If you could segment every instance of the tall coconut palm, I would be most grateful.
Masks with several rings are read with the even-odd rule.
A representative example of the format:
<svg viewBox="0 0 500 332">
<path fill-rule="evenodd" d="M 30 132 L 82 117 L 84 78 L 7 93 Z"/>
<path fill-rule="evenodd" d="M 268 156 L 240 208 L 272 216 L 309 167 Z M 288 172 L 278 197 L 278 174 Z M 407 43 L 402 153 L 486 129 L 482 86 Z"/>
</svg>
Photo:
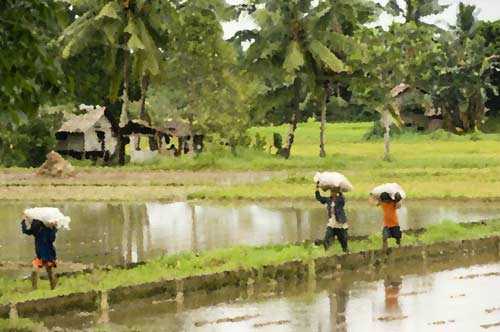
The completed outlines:
<svg viewBox="0 0 500 332">
<path fill-rule="evenodd" d="M 262 83 L 262 94 L 273 108 L 288 109 L 285 113 L 289 127 L 284 147 L 277 152 L 284 158 L 289 158 L 296 128 L 301 116 L 301 112 L 316 89 L 316 84 L 319 76 L 324 76 L 325 71 L 332 73 L 348 72 L 349 68 L 336 54 L 336 47 L 345 47 L 345 39 L 341 33 L 336 33 L 332 27 L 339 23 L 338 18 L 344 16 L 355 17 L 357 1 L 321 1 L 315 6 L 311 0 L 298 0 L 284 1 L 273 0 L 265 2 L 264 7 L 255 11 L 253 15 L 256 22 L 260 29 L 256 33 L 254 42 L 247 51 L 247 58 L 251 68 L 260 78 Z M 277 101 L 282 102 L 278 106 Z"/>
</svg>

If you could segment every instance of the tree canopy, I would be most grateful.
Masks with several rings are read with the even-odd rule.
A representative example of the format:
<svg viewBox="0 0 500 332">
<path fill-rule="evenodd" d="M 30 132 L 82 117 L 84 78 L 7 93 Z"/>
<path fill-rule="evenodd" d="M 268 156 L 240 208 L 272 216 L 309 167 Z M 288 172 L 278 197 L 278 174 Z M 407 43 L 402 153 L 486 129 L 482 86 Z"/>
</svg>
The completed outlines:
<svg viewBox="0 0 500 332">
<path fill-rule="evenodd" d="M 275 136 L 277 155 L 290 158 L 296 127 L 313 116 L 319 121 L 318 134 L 320 157 L 327 154 L 324 140 L 325 121 L 349 109 L 341 118 L 349 120 L 364 118 L 371 112 L 386 130 L 387 148 L 391 124 L 402 124 L 391 90 L 402 83 L 422 92 L 407 98 L 416 110 L 419 105 L 434 110 L 443 121 L 445 129 L 458 133 L 479 130 L 488 115 L 492 120 L 499 115 L 500 30 L 498 22 L 477 22 L 475 6 L 459 3 L 456 26 L 443 29 L 425 23 L 427 17 L 440 13 L 448 7 L 438 0 L 391 0 L 383 7 L 371 1 L 359 0 L 250 0 L 244 5 L 232 6 L 222 0 L 63 0 L 5 0 L 0 6 L 0 106 L 0 163 L 4 165 L 25 165 L 39 163 L 44 153 L 54 144 L 53 133 L 61 119 L 60 111 L 47 113 L 47 106 L 54 104 L 100 104 L 112 109 L 123 125 L 131 118 L 138 118 L 161 128 L 171 119 L 189 122 L 195 133 L 204 135 L 213 142 L 234 147 L 249 144 L 247 129 L 253 125 L 289 125 L 286 137 Z M 222 22 L 236 19 L 243 11 L 252 16 L 257 29 L 240 31 L 230 40 L 224 40 Z M 382 10 L 404 18 L 404 23 L 394 23 L 386 29 L 371 27 Z M 36 157 L 20 158 L 24 152 Z M 129 103 L 138 100 L 130 112 Z"/>
</svg>

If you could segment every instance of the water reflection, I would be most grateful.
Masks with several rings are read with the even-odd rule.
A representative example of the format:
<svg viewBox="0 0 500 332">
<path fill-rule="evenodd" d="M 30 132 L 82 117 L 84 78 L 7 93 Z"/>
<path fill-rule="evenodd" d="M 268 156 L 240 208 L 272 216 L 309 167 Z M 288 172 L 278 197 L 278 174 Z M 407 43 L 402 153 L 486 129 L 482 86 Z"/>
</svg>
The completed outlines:
<svg viewBox="0 0 500 332">
<path fill-rule="evenodd" d="M 396 276 L 387 275 L 384 280 L 385 300 L 385 311 L 390 314 L 394 316 L 399 316 L 401 313 L 401 308 L 399 304 L 399 294 L 402 281 L 401 277 L 396 275 Z"/>
<path fill-rule="evenodd" d="M 326 223 L 326 209 L 313 203 L 283 203 L 272 206 L 255 204 L 223 205 L 204 203 L 188 203 L 180 202 L 168 204 L 151 203 L 143 204 L 71 203 L 53 204 L 73 218 L 72 231 L 59 231 L 57 243 L 58 254 L 62 261 L 67 261 L 102 264 L 115 264 L 140 261 L 157 255 L 191 251 L 195 252 L 240 244 L 251 245 L 262 245 L 272 243 L 293 242 L 322 237 Z M 399 211 L 400 222 L 403 228 L 419 228 L 444 219 L 450 219 L 463 222 L 500 217 L 500 206 L 493 204 L 464 204 L 449 202 L 438 203 L 409 203 Z M 1 203 L 0 208 L 0 225 L 3 231 L 0 237 L 0 260 L 29 262 L 34 253 L 32 239 L 21 235 L 19 223 L 19 214 L 25 208 L 35 204 L 13 203 Z M 346 211 L 350 221 L 350 235 L 370 234 L 381 229 L 381 211 L 366 204 L 350 202 Z"/>
<path fill-rule="evenodd" d="M 240 290 L 225 289 L 210 293 L 200 292 L 188 294 L 181 309 L 174 301 L 161 300 L 160 293 L 157 298 L 126 302 L 113 306 L 106 317 L 115 329 L 109 330 L 125 330 L 132 326 L 143 332 L 154 331 L 279 331 L 288 332 L 311 331 L 315 332 L 334 331 L 350 332 L 365 331 L 406 331 L 410 332 L 443 331 L 482 331 L 481 326 L 498 322 L 498 312 L 491 309 L 500 308 L 500 298 L 490 293 L 500 286 L 500 265 L 492 255 L 481 259 L 469 257 L 469 261 L 486 261 L 481 265 L 469 266 L 465 268 L 455 268 L 467 260 L 458 258 L 458 262 L 444 263 L 443 269 L 455 266 L 453 270 L 401 275 L 402 269 L 377 276 L 374 281 L 361 281 L 352 276 L 346 276 L 340 279 L 320 281 L 315 289 L 300 286 L 286 288 L 284 293 L 263 291 L 252 297 L 242 296 Z M 54 316 L 44 320 L 47 326 L 88 327 L 93 325 L 94 317 L 79 318 L 69 315 L 62 317 Z M 421 268 L 412 268 L 413 273 Z M 141 314 L 135 314 L 139 307 Z"/>
</svg>

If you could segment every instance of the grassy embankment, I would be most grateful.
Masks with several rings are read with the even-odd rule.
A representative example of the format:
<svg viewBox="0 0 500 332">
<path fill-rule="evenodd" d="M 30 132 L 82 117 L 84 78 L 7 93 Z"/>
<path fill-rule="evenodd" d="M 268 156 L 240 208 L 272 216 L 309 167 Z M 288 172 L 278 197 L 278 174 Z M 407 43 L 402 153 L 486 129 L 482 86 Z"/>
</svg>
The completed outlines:
<svg viewBox="0 0 500 332">
<path fill-rule="evenodd" d="M 21 331 L 43 331 L 42 326 L 44 325 L 41 323 L 37 323 L 29 319 L 23 318 L 14 320 L 4 319 L 0 319 L 0 331 L 14 332 Z"/>
<path fill-rule="evenodd" d="M 160 280 L 242 268 L 258 267 L 268 264 L 274 264 L 299 259 L 305 261 L 329 254 L 338 254 L 342 253 L 337 242 L 326 254 L 322 248 L 310 244 L 296 245 L 290 244 L 270 245 L 258 248 L 243 246 L 214 250 L 198 254 L 190 253 L 161 257 L 150 261 L 143 265 L 128 270 L 116 269 L 109 271 L 101 271 L 97 270 L 92 273 L 60 278 L 58 287 L 53 291 L 49 290 L 48 283 L 43 281 L 39 282 L 41 289 L 32 292 L 30 280 L 14 280 L 0 279 L 0 304 L 9 303 L 91 290 L 103 290 L 121 286 L 131 285 Z M 470 226 L 447 222 L 430 226 L 427 230 L 418 235 L 405 235 L 403 239 L 403 245 L 421 243 L 425 244 L 448 240 L 471 239 L 494 235 L 500 235 L 500 219 L 486 223 Z M 381 245 L 381 235 L 377 233 L 362 241 L 351 241 L 349 245 L 352 252 L 356 252 L 369 249 L 378 249 Z M 390 241 L 392 246 L 394 241 Z"/>
<path fill-rule="evenodd" d="M 311 199 L 313 188 L 312 177 L 317 170 L 335 170 L 346 174 L 356 189 L 347 197 L 357 199 L 366 199 L 369 190 L 380 183 L 389 182 L 398 182 L 406 189 L 409 199 L 478 199 L 493 200 L 500 199 L 500 134 L 474 134 L 463 136 L 452 135 L 442 131 L 431 133 L 406 133 L 392 137 L 391 147 L 393 160 L 389 163 L 383 160 L 384 148 L 382 139 L 365 140 L 363 136 L 370 130 L 372 123 L 336 124 L 326 124 L 326 158 L 319 158 L 319 123 L 308 122 L 300 125 L 297 130 L 291 158 L 287 160 L 277 157 L 266 148 L 266 152 L 244 149 L 238 150 L 236 155 L 218 146 L 209 146 L 209 151 L 201 154 L 197 157 L 163 158 L 141 165 L 130 164 L 121 168 L 90 167 L 88 162 L 78 163 L 79 176 L 72 180 L 45 180 L 30 175 L 34 170 L 17 169 L 0 172 L 0 199 L 119 200 L 129 201 L 201 199 Z M 287 126 L 251 128 L 250 135 L 257 133 L 267 138 L 267 145 L 272 144 L 272 132 L 279 132 L 285 137 Z"/>
</svg>

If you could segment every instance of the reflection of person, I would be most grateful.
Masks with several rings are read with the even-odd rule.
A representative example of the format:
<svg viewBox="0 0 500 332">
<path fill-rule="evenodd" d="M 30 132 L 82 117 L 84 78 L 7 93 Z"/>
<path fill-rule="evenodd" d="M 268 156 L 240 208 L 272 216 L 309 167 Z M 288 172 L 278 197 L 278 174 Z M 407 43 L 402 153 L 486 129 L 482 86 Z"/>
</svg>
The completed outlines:
<svg viewBox="0 0 500 332">
<path fill-rule="evenodd" d="M 400 289 L 402 282 L 401 276 L 387 276 L 384 278 L 385 296 L 385 310 L 389 313 L 398 313 L 402 310 L 399 304 L 399 295 Z"/>
<path fill-rule="evenodd" d="M 336 235 L 344 252 L 348 252 L 348 227 L 346 215 L 344 210 L 345 200 L 344 195 L 340 192 L 332 190 L 330 197 L 321 197 L 319 190 L 319 185 L 316 184 L 315 198 L 322 204 L 327 204 L 328 219 L 328 223 L 325 235 L 324 240 L 317 240 L 316 244 L 322 244 L 327 251 Z M 331 212 L 333 207 L 333 213 Z"/>
<path fill-rule="evenodd" d="M 34 219 L 31 223 L 31 227 L 28 229 L 25 221 L 27 216 L 23 215 L 23 219 L 21 224 L 23 233 L 27 235 L 33 235 L 35 239 L 35 250 L 36 256 L 32 263 L 33 267 L 31 279 L 32 281 L 32 288 L 35 289 L 37 288 L 38 275 L 40 268 L 45 267 L 48 274 L 51 289 L 55 288 L 57 282 L 53 268 L 57 267 L 57 257 L 54 245 L 56 237 L 56 228 L 45 226 L 41 221 Z"/>
<path fill-rule="evenodd" d="M 394 238 L 399 247 L 401 245 L 401 241 L 402 235 L 396 210 L 401 207 L 401 197 L 399 193 L 395 193 L 395 197 L 393 200 L 387 192 L 383 192 L 380 196 L 380 198 L 377 205 L 381 206 L 383 211 L 383 229 L 382 233 L 383 241 L 383 248 L 386 249 L 387 245 L 388 238 Z"/>
<path fill-rule="evenodd" d="M 333 289 L 329 294 L 330 309 L 331 325 L 331 330 L 338 332 L 347 332 L 346 311 L 349 294 L 349 292 L 344 286 L 340 284 Z"/>
</svg>

